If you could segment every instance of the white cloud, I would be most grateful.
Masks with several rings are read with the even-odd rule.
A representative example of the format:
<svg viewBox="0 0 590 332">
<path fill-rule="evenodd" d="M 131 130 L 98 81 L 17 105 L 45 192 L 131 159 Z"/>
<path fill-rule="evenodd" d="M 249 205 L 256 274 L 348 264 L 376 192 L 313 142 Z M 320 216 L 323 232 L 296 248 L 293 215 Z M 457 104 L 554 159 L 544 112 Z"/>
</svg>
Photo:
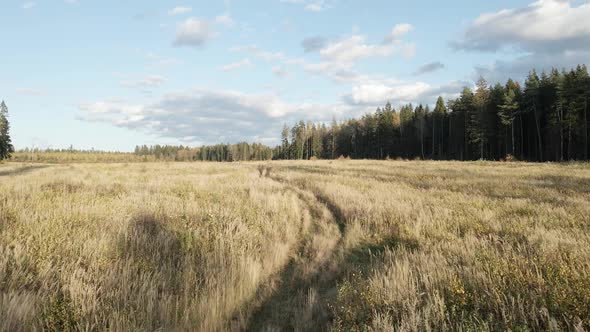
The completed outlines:
<svg viewBox="0 0 590 332">
<path fill-rule="evenodd" d="M 192 11 L 192 7 L 178 6 L 176 7 L 175 7 L 170 10 L 169 10 L 168 14 L 172 16 L 180 15 L 189 13 Z"/>
<path fill-rule="evenodd" d="M 150 88 L 154 88 L 159 86 L 166 82 L 166 78 L 162 76 L 158 75 L 149 75 L 137 80 L 122 80 L 121 85 L 131 88 L 140 88 L 145 89 Z"/>
<path fill-rule="evenodd" d="M 197 89 L 185 92 L 169 94 L 153 104 L 145 105 L 132 104 L 121 101 L 101 101 L 79 105 L 80 114 L 79 119 L 85 121 L 109 123 L 116 126 L 145 132 L 162 137 L 174 138 L 194 143 L 210 143 L 248 141 L 264 141 L 271 144 L 278 142 L 278 131 L 284 122 L 293 122 L 304 118 L 317 121 L 328 121 L 334 116 L 338 116 L 351 111 L 351 107 L 344 104 L 327 105 L 306 103 L 289 103 L 272 94 L 249 94 L 225 90 L 217 91 L 202 89 Z"/>
<path fill-rule="evenodd" d="M 363 76 L 356 73 L 353 69 L 356 62 L 365 59 L 375 57 L 389 57 L 398 54 L 404 57 L 409 58 L 413 57 L 416 51 L 414 43 L 408 43 L 398 40 L 394 42 L 386 44 L 371 44 L 366 42 L 366 37 L 361 35 L 354 35 L 329 42 L 323 39 L 312 39 L 304 40 L 303 45 L 305 49 L 306 45 L 312 49 L 319 49 L 319 54 L 322 60 L 317 63 L 303 63 L 302 65 L 304 70 L 311 73 L 325 75 L 338 82 L 353 82 L 363 78 Z"/>
<path fill-rule="evenodd" d="M 250 60 L 248 59 L 243 59 L 243 60 L 228 64 L 219 68 L 223 71 L 230 71 L 237 70 L 243 68 L 252 66 L 252 64 Z"/>
<path fill-rule="evenodd" d="M 392 55 L 395 49 L 388 45 L 372 45 L 365 43 L 365 36 L 354 35 L 349 37 L 330 43 L 320 50 L 320 54 L 324 59 L 341 63 L 351 63 L 357 60 L 370 57 L 386 57 Z"/>
<path fill-rule="evenodd" d="M 174 43 L 175 46 L 180 46 L 197 47 L 201 46 L 209 39 L 213 36 L 213 33 L 209 23 L 206 21 L 194 18 L 189 18 L 177 25 L 176 37 Z"/>
<path fill-rule="evenodd" d="M 576 7 L 572 6 L 573 1 L 563 0 L 539 0 L 523 8 L 502 10 L 497 12 L 482 14 L 472 23 L 466 31 L 463 40 L 453 44 L 458 49 L 493 51 L 511 47 L 526 51 L 545 52 L 554 52 L 566 49 L 571 50 L 590 49 L 590 3 L 585 3 Z"/>
<path fill-rule="evenodd" d="M 402 103 L 406 103 L 418 100 L 419 95 L 420 96 L 431 88 L 427 83 L 419 82 L 412 82 L 408 83 L 402 82 L 392 82 L 388 84 L 385 82 L 368 82 L 353 87 L 350 96 L 350 101 L 355 104 L 381 105 L 390 100 L 398 101 Z"/>
<path fill-rule="evenodd" d="M 391 32 L 386 36 L 385 41 L 385 42 L 390 43 L 394 42 L 399 40 L 408 33 L 413 30 L 413 26 L 411 24 L 405 23 L 401 23 L 403 24 L 398 24 L 393 27 Z"/>
<path fill-rule="evenodd" d="M 224 14 L 216 17 L 215 20 L 216 23 L 224 26 L 230 28 L 234 26 L 236 24 L 235 23 L 232 17 L 228 14 Z"/>
<path fill-rule="evenodd" d="M 396 106 L 409 103 L 433 104 L 437 97 L 441 96 L 446 99 L 456 98 L 464 86 L 470 86 L 474 84 L 463 81 L 454 81 L 444 85 L 436 86 L 423 82 L 418 81 L 414 82 L 400 81 L 388 79 L 369 79 L 360 82 L 353 87 L 351 93 L 343 96 L 343 100 L 352 105 L 371 105 L 375 106 L 382 105 L 389 101 Z"/>
<path fill-rule="evenodd" d="M 482 14 L 473 21 L 466 30 L 462 39 L 450 44 L 458 50 L 491 52 L 504 51 L 516 51 L 516 55 L 512 59 L 504 55 L 501 59 L 490 64 L 479 65 L 474 69 L 474 78 L 481 75 L 491 82 L 503 82 L 510 77 L 518 80 L 523 79 L 531 69 L 548 70 L 554 67 L 559 69 L 589 63 L 590 59 L 590 3 L 586 2 L 576 6 L 577 1 L 559 0 L 538 0 L 522 8 L 505 9 L 495 12 Z"/>
</svg>

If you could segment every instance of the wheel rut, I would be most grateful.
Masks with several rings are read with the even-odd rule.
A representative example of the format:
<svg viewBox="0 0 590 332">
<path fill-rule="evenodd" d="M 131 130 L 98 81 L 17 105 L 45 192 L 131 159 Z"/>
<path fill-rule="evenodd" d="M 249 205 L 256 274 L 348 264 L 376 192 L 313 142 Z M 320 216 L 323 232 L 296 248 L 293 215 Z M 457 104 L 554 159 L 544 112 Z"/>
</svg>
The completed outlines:
<svg viewBox="0 0 590 332">
<path fill-rule="evenodd" d="M 251 316 L 245 329 L 251 331 L 328 331 L 332 320 L 330 304 L 337 296 L 337 281 L 339 274 L 338 266 L 343 256 L 343 242 L 346 225 L 343 213 L 327 196 L 277 175 L 269 175 L 268 178 L 282 185 L 284 189 L 295 193 L 304 204 L 311 218 L 310 223 L 300 235 L 301 239 L 297 248 L 286 267 L 271 279 L 268 284 L 261 288 L 260 298 L 264 299 Z"/>
</svg>

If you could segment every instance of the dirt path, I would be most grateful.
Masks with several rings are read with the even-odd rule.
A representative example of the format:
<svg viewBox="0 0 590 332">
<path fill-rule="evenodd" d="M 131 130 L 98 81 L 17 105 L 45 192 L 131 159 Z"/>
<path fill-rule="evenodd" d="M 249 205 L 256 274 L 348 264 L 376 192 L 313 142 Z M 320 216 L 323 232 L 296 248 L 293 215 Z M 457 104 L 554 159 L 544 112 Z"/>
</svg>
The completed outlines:
<svg viewBox="0 0 590 332">
<path fill-rule="evenodd" d="M 294 192 L 308 209 L 311 216 L 311 223 L 304 232 L 298 249 L 287 266 L 276 278 L 269 294 L 250 319 L 246 330 L 251 331 L 328 331 L 332 319 L 329 304 L 337 295 L 338 264 L 343 256 L 342 245 L 345 229 L 345 221 L 340 210 L 325 197 L 318 193 L 301 187 L 280 176 L 269 176 L 272 180 L 281 183 L 288 190 Z"/>
</svg>

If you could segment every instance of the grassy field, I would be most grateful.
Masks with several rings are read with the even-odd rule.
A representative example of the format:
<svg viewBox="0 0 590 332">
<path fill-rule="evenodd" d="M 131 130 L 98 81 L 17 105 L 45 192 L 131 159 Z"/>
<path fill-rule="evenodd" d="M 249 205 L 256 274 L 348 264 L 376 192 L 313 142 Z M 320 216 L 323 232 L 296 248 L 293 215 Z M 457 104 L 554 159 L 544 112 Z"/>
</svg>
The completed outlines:
<svg viewBox="0 0 590 332">
<path fill-rule="evenodd" d="M 39 330 L 133 331 L 180 330 L 202 331 L 243 330 L 328 330 L 345 331 L 510 330 L 518 331 L 590 329 L 590 164 L 556 164 L 371 161 L 305 161 L 261 163 L 193 163 L 31 164 L 11 163 L 0 165 L 0 331 Z"/>
</svg>

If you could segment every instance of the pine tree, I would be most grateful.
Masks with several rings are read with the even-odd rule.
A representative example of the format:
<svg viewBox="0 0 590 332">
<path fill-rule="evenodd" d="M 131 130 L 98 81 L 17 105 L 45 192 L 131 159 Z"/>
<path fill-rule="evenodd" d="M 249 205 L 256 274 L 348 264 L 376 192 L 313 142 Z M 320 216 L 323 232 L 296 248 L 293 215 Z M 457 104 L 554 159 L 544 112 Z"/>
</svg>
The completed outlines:
<svg viewBox="0 0 590 332">
<path fill-rule="evenodd" d="M 505 129 L 510 128 L 511 134 L 511 141 L 510 139 L 512 145 L 511 154 L 515 156 L 515 139 L 514 120 L 518 111 L 519 107 L 518 102 L 516 98 L 516 91 L 507 84 L 506 90 L 504 95 L 504 99 L 503 103 L 500 107 L 501 111 L 499 115 L 500 117 L 501 124 L 505 126 Z M 506 145 L 508 141 L 506 138 Z M 506 152 L 508 149 L 506 146 Z"/>
<path fill-rule="evenodd" d="M 473 107 L 471 107 L 469 127 L 469 133 L 470 143 L 479 145 L 479 153 L 480 159 L 484 159 L 484 145 L 486 144 L 489 125 L 486 121 L 486 115 L 489 98 L 489 91 L 487 83 L 485 79 L 482 76 L 477 83 L 477 87 L 473 102 Z"/>
<path fill-rule="evenodd" d="M 433 115 L 433 154 L 437 153 L 436 152 L 436 143 L 438 140 L 438 156 L 442 158 L 443 154 L 444 144 L 444 122 L 446 115 L 447 111 L 444 100 L 440 95 L 437 100 Z M 438 128 L 438 133 L 437 131 L 435 128 Z M 437 126 L 437 122 L 439 125 Z"/>
<path fill-rule="evenodd" d="M 423 106 L 419 105 L 414 112 L 414 125 L 416 130 L 417 136 L 420 146 L 420 155 L 421 159 L 425 159 L 424 146 L 424 141 L 425 119 L 425 110 Z"/>
<path fill-rule="evenodd" d="M 578 156 L 586 160 L 588 159 L 588 103 L 589 95 L 588 86 L 590 79 L 587 69 L 585 65 L 578 65 L 576 69 L 576 77 L 577 85 L 576 97 L 579 106 L 578 111 L 579 126 L 577 131 L 583 145 L 582 149 L 584 150 Z"/>
<path fill-rule="evenodd" d="M 11 154 L 14 152 L 14 148 L 12 144 L 9 132 L 10 132 L 10 125 L 8 119 L 8 108 L 3 100 L 0 104 L 0 160 L 6 159 L 10 158 Z"/>
<path fill-rule="evenodd" d="M 460 151 L 460 160 L 469 159 L 470 153 L 469 148 L 471 129 L 474 125 L 471 121 L 471 116 L 474 112 L 474 96 L 472 90 L 465 86 L 458 100 L 453 103 L 454 111 L 457 115 L 456 117 L 458 126 L 453 127 L 462 135 L 462 139 Z M 473 133 L 477 135 L 477 132 Z"/>
<path fill-rule="evenodd" d="M 533 119 L 535 124 L 536 138 L 538 146 L 538 156 L 539 161 L 543 161 L 543 147 L 541 135 L 541 116 L 538 108 L 540 91 L 539 93 L 540 82 L 535 70 L 531 71 L 525 82 L 525 89 L 524 94 L 527 111 L 533 114 Z"/>
</svg>

